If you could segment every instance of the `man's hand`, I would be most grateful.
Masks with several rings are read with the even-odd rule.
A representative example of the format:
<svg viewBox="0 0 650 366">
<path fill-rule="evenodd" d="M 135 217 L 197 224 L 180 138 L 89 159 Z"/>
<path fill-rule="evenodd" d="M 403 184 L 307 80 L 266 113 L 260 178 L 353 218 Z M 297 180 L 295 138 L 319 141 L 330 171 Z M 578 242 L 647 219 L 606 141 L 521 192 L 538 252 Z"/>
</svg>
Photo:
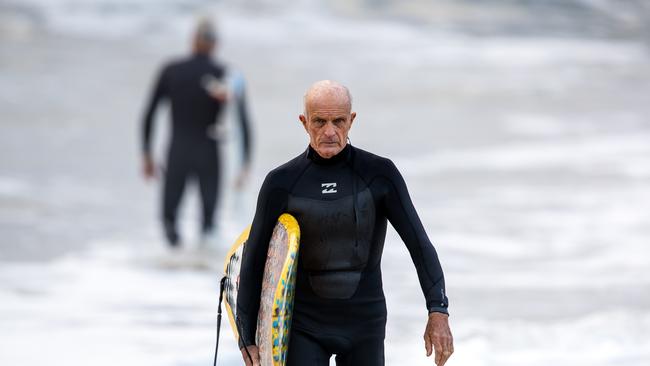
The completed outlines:
<svg viewBox="0 0 650 366">
<path fill-rule="evenodd" d="M 424 337 L 427 358 L 432 354 L 432 346 L 435 351 L 435 364 L 438 366 L 443 366 L 454 351 L 453 344 L 453 338 L 448 323 L 448 314 L 433 312 L 429 314 L 427 325 L 425 330 Z"/>
<path fill-rule="evenodd" d="M 246 366 L 260 366 L 260 361 L 259 350 L 257 346 L 253 345 L 240 349 L 240 350 Z M 248 355 L 249 353 L 251 358 L 252 356 L 252 360 L 251 360 Z M 248 352 L 247 354 L 246 350 L 247 348 Z"/>
<path fill-rule="evenodd" d="M 231 96 L 226 83 L 215 80 L 211 80 L 207 86 L 209 95 L 214 99 L 219 102 L 223 103 L 228 102 L 231 98 Z"/>
<path fill-rule="evenodd" d="M 143 168 L 142 170 L 144 178 L 147 180 L 151 179 L 156 177 L 155 164 L 151 156 L 147 155 L 145 155 L 143 159 Z"/>
</svg>

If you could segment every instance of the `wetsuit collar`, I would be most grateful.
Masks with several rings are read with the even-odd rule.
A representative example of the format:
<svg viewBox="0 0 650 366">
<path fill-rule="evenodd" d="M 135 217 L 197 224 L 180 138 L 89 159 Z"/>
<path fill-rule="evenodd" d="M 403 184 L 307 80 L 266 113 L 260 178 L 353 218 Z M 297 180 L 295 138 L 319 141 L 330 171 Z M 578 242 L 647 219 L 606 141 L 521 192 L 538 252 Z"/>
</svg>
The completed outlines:
<svg viewBox="0 0 650 366">
<path fill-rule="evenodd" d="M 337 163 L 343 161 L 347 160 L 351 155 L 352 148 L 350 144 L 346 144 L 345 148 L 340 152 L 336 155 L 328 159 L 322 157 L 310 146 L 308 146 L 307 155 L 308 158 L 315 163 L 321 165 L 332 165 Z"/>
<path fill-rule="evenodd" d="M 199 59 L 210 59 L 211 57 L 211 55 L 209 53 L 195 52 L 192 54 L 192 58 Z"/>
</svg>

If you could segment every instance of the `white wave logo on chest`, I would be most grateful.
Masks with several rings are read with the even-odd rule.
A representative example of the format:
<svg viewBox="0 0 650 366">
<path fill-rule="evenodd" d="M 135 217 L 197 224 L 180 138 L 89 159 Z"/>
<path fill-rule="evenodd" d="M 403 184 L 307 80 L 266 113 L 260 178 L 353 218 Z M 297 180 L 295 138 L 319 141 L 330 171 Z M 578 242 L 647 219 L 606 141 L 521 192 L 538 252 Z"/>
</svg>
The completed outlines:
<svg viewBox="0 0 650 366">
<path fill-rule="evenodd" d="M 323 188 L 322 193 L 325 194 L 337 193 L 336 186 L 337 188 L 337 183 L 322 183 L 321 186 Z"/>
</svg>

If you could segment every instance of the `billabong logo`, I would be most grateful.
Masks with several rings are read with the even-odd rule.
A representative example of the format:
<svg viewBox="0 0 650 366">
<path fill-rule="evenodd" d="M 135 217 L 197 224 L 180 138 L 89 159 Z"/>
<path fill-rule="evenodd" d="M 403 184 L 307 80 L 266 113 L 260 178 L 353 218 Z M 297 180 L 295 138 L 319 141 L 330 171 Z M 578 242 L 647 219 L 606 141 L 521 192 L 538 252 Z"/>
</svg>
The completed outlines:
<svg viewBox="0 0 650 366">
<path fill-rule="evenodd" d="M 324 194 L 337 193 L 336 186 L 337 188 L 337 183 L 322 183 L 321 186 L 323 188 L 322 193 Z"/>
</svg>

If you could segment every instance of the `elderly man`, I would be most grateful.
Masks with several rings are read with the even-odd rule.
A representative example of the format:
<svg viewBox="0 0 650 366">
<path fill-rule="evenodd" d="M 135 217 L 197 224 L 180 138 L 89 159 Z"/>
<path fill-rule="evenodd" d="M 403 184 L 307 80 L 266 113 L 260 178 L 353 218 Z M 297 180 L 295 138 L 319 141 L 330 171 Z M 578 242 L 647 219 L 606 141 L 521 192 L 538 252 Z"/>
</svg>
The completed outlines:
<svg viewBox="0 0 650 366">
<path fill-rule="evenodd" d="M 287 163 L 270 172 L 261 187 L 256 212 L 242 262 L 237 312 L 241 333 L 242 355 L 247 365 L 259 365 L 258 347 L 254 344 L 262 276 L 269 240 L 278 216 L 285 211 L 295 216 L 301 226 L 301 244 L 287 365 L 329 365 L 329 358 L 335 353 L 337 365 L 383 365 L 385 329 L 387 313 L 382 284 L 380 264 L 388 220 L 405 242 L 415 265 L 429 314 L 424 337 L 427 356 L 435 349 L 435 363 L 443 366 L 453 351 L 453 342 L 447 319 L 448 300 L 446 296 L 443 273 L 435 250 L 428 238 L 411 201 L 404 181 L 394 164 L 389 160 L 351 146 L 348 140 L 348 133 L 356 116 L 351 110 L 351 96 L 346 86 L 330 81 L 319 81 L 306 92 L 304 113 L 299 118 L 310 138 L 308 149 Z"/>
<path fill-rule="evenodd" d="M 243 165 L 236 185 L 242 185 L 246 177 L 250 158 L 249 123 L 242 77 L 231 77 L 231 87 L 226 86 L 227 70 L 225 66 L 214 61 L 211 56 L 216 44 L 217 38 L 215 28 L 209 20 L 201 20 L 197 26 L 192 42 L 192 56 L 169 63 L 163 69 L 156 82 L 143 119 L 142 130 L 143 174 L 147 180 L 156 176 L 155 165 L 151 151 L 151 139 L 155 111 L 160 102 L 166 100 L 171 104 L 172 127 L 166 167 L 164 177 L 162 216 L 165 235 L 170 246 L 178 247 L 180 243 L 180 236 L 177 229 L 177 213 L 187 180 L 196 179 L 199 183 L 202 205 L 202 241 L 214 236 L 215 210 L 217 205 L 220 174 L 219 140 L 218 131 L 221 124 L 221 117 L 228 101 L 233 104 L 238 113 L 238 123 L 242 132 Z"/>
</svg>

